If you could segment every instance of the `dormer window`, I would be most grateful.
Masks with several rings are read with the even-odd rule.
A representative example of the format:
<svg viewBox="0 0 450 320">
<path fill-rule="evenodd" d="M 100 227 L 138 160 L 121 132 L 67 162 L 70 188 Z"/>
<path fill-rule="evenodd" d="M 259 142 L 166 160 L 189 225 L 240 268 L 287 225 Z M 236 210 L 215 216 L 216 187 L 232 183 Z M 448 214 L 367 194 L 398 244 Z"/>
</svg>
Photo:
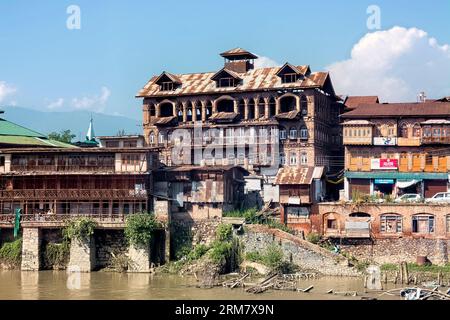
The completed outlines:
<svg viewBox="0 0 450 320">
<path fill-rule="evenodd" d="M 163 91 L 173 91 L 174 89 L 174 83 L 172 82 L 162 82 L 162 84 L 160 86 L 160 90 Z"/>
<path fill-rule="evenodd" d="M 179 87 L 180 87 L 182 83 L 180 79 L 176 76 L 172 74 L 165 72 L 163 72 L 154 82 L 154 84 L 160 85 L 159 86 L 160 91 L 173 91 Z"/>
<path fill-rule="evenodd" d="M 236 86 L 234 78 L 220 78 L 217 83 L 218 87 L 234 87 Z"/>
<path fill-rule="evenodd" d="M 276 75 L 281 78 L 281 83 L 294 83 L 301 79 L 305 76 L 310 72 L 309 66 L 294 66 L 288 63 L 286 63 L 277 71 Z"/>
<path fill-rule="evenodd" d="M 223 69 L 218 72 L 211 77 L 211 79 L 215 81 L 218 88 L 235 87 L 240 84 L 242 80 L 236 72 L 223 68 Z"/>
<path fill-rule="evenodd" d="M 292 83 L 297 81 L 298 75 L 295 73 L 287 73 L 282 76 L 282 83 Z"/>
</svg>

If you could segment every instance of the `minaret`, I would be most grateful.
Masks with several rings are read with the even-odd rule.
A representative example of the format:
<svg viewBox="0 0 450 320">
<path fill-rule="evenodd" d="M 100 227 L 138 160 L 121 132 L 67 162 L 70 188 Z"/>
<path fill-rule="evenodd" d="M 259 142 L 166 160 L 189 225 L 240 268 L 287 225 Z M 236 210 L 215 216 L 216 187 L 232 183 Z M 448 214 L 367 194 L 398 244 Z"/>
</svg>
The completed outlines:
<svg viewBox="0 0 450 320">
<path fill-rule="evenodd" d="M 93 125 L 93 119 L 91 114 L 91 117 L 89 127 L 86 136 L 86 140 L 89 141 L 95 141 L 95 135 Z"/>
</svg>

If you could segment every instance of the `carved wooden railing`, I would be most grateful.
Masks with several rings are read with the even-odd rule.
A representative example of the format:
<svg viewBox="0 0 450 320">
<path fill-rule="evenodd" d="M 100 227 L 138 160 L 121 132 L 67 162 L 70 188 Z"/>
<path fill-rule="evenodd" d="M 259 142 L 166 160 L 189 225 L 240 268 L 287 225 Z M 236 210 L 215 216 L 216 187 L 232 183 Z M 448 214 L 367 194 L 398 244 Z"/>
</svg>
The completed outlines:
<svg viewBox="0 0 450 320">
<path fill-rule="evenodd" d="M 0 199 L 23 199 L 27 200 L 40 199 L 65 199 L 69 200 L 72 199 L 76 200 L 103 199 L 110 199 L 112 200 L 117 199 L 122 200 L 120 199 L 147 200 L 147 190 L 109 189 L 76 189 L 42 190 L 28 190 L 22 189 L 20 190 L 0 190 Z"/>
<path fill-rule="evenodd" d="M 92 219 L 97 222 L 102 223 L 102 222 L 109 223 L 124 223 L 127 215 L 123 214 L 92 214 L 88 213 L 66 214 L 55 214 L 36 213 L 32 214 L 21 214 L 21 223 L 34 222 L 40 222 L 44 223 L 53 222 L 63 222 L 68 221 L 72 219 L 83 218 L 88 218 Z M 13 224 L 15 220 L 15 214 L 0 214 L 0 224 Z"/>
</svg>

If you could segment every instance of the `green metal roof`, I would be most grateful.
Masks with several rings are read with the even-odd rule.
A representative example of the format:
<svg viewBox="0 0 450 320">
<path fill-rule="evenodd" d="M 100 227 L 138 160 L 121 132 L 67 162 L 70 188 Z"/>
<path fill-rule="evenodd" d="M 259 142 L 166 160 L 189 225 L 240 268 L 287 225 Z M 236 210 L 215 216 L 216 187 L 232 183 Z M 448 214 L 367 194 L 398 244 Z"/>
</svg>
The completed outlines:
<svg viewBox="0 0 450 320">
<path fill-rule="evenodd" d="M 344 173 L 346 178 L 365 179 L 387 179 L 416 180 L 445 180 L 449 179 L 449 173 L 430 173 L 422 172 L 418 173 L 410 172 L 394 172 L 390 171 L 386 172 L 354 172 L 348 171 Z"/>
<path fill-rule="evenodd" d="M 75 146 L 65 143 L 45 138 L 35 137 L 18 136 L 4 135 L 0 135 L 0 144 L 12 145 L 31 146 L 53 147 L 64 148 L 75 148 Z"/>
<path fill-rule="evenodd" d="M 0 135 L 13 136 L 35 137 L 43 138 L 46 139 L 47 137 L 43 134 L 37 132 L 26 128 L 11 122 L 4 119 L 0 118 Z"/>
</svg>

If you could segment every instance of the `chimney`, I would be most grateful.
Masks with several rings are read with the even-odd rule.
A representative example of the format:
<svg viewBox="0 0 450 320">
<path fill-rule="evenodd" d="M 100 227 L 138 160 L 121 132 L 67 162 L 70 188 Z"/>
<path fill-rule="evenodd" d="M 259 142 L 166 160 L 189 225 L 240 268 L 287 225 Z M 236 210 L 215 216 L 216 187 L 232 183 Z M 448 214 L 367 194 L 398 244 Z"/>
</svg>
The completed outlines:
<svg viewBox="0 0 450 320">
<path fill-rule="evenodd" d="M 239 73 L 245 73 L 250 70 L 254 68 L 254 59 L 257 59 L 258 57 L 250 52 L 245 50 L 241 48 L 236 48 L 227 51 L 220 54 L 225 60 L 224 67 L 229 70 Z"/>
</svg>

